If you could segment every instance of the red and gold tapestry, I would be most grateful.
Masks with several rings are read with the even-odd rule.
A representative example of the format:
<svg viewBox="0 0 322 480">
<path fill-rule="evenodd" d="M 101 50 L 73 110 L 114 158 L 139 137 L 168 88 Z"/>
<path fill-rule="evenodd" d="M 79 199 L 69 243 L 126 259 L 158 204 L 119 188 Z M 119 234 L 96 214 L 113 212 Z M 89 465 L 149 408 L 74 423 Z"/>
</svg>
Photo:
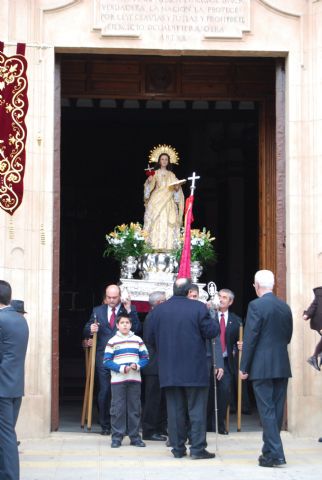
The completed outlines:
<svg viewBox="0 0 322 480">
<path fill-rule="evenodd" d="M 28 106 L 27 90 L 28 84 L 26 73 L 27 69 L 27 61 L 24 55 L 25 44 L 17 44 L 17 54 L 13 56 L 7 57 L 3 52 L 4 43 L 0 42 L 0 207 L 11 215 L 12 215 L 21 203 L 23 195 L 23 182 L 25 166 L 25 149 L 27 133 L 25 122 Z"/>
</svg>

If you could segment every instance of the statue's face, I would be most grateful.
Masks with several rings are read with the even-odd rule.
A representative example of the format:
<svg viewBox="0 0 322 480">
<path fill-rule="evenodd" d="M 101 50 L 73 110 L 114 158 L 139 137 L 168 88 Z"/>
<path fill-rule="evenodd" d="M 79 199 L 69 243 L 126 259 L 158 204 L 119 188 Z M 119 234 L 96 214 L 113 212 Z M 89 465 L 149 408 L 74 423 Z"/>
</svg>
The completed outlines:
<svg viewBox="0 0 322 480">
<path fill-rule="evenodd" d="M 165 155 L 161 155 L 160 160 L 160 165 L 161 167 L 165 167 L 166 168 L 168 166 L 169 162 L 168 156 L 164 154 Z"/>
</svg>

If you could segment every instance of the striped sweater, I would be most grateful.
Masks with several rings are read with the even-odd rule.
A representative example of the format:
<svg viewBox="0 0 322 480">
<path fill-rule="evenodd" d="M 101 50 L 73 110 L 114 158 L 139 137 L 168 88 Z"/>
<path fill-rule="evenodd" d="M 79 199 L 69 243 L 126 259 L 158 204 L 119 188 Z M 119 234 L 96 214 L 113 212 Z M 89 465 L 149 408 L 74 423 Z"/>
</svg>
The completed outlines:
<svg viewBox="0 0 322 480">
<path fill-rule="evenodd" d="M 105 350 L 103 362 L 105 367 L 111 370 L 111 383 L 113 384 L 125 382 L 141 382 L 141 378 L 140 369 L 147 365 L 149 358 L 147 349 L 142 339 L 131 331 L 125 336 L 118 331 L 108 342 Z M 128 373 L 124 373 L 124 368 L 134 362 L 137 366 L 137 370 L 131 369 Z"/>
</svg>

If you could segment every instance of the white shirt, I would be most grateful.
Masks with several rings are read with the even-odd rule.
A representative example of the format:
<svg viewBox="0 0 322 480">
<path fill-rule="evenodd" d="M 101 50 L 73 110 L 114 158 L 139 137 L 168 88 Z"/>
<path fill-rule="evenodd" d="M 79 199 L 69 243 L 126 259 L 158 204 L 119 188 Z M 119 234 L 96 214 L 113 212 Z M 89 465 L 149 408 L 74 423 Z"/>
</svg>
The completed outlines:
<svg viewBox="0 0 322 480">
<path fill-rule="evenodd" d="M 112 306 L 111 308 L 108 304 L 107 312 L 107 316 L 109 324 L 110 322 L 110 318 L 112 314 Z M 117 317 L 119 310 L 121 306 L 121 304 L 118 304 L 115 308 L 115 317 Z"/>
</svg>

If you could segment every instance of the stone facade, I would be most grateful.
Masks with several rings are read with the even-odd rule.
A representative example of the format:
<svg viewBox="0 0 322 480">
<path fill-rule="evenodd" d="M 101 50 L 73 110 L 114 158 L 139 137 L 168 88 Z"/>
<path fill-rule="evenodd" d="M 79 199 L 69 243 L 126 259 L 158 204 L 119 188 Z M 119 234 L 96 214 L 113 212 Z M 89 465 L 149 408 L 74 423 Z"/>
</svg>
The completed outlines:
<svg viewBox="0 0 322 480">
<path fill-rule="evenodd" d="M 27 301 L 30 340 L 27 359 L 26 392 L 18 427 L 19 439 L 23 435 L 44 436 L 50 431 L 51 404 L 52 324 L 53 298 L 53 246 L 54 168 L 55 150 L 60 146 L 55 143 L 55 123 L 57 116 L 55 109 L 55 54 L 64 52 L 212 56 L 222 55 L 249 56 L 284 56 L 286 61 L 286 199 L 287 299 L 294 313 L 294 335 L 290 350 L 293 373 L 288 395 L 288 427 L 291 433 L 320 436 L 322 377 L 307 365 L 305 360 L 310 355 L 317 340 L 316 336 L 301 319 L 302 310 L 312 301 L 312 287 L 322 284 L 322 0 L 192 0 L 188 2 L 165 0 L 108 1 L 100 0 L 2 0 L 0 17 L 0 31 L 6 54 L 14 53 L 16 41 L 27 42 L 26 55 L 28 61 L 29 95 L 27 154 L 23 203 L 12 217 L 0 209 L 0 277 L 9 281 L 14 287 L 14 296 Z"/>
</svg>

